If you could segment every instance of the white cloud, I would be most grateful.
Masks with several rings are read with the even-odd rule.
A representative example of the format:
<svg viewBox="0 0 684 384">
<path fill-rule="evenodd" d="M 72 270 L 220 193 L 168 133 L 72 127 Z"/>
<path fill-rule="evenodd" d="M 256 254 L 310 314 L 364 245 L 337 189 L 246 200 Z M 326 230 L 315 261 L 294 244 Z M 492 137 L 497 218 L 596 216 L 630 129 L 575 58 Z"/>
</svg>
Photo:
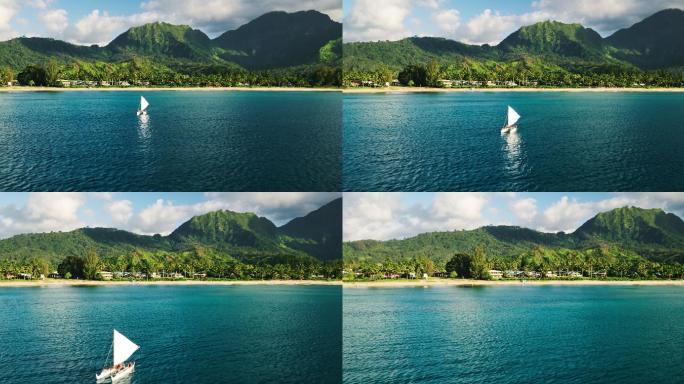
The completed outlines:
<svg viewBox="0 0 684 384">
<path fill-rule="evenodd" d="M 30 193 L 24 206 L 19 208 L 13 205 L 0 208 L 0 234 L 2 238 L 21 233 L 60 231 L 67 231 L 75 229 L 84 225 L 77 214 L 86 202 L 86 195 L 81 193 Z"/>
<path fill-rule="evenodd" d="M 546 20 L 550 18 L 549 14 L 542 12 L 533 12 L 520 15 L 503 15 L 496 11 L 489 9 L 485 9 L 482 13 L 472 18 L 461 28 L 454 34 L 457 39 L 464 42 L 474 44 L 485 44 L 496 45 L 507 36 L 522 26 L 532 24 L 541 21 Z"/>
<path fill-rule="evenodd" d="M 465 220 L 476 221 L 482 219 L 482 211 L 488 201 L 488 195 L 484 193 L 437 193 L 433 199 L 432 208 L 433 215 L 438 218 L 444 218 L 457 217 Z"/>
<path fill-rule="evenodd" d="M 537 203 L 536 199 L 532 198 L 526 198 L 524 199 L 516 200 L 510 204 L 511 211 L 515 214 L 517 218 L 524 222 L 528 222 L 535 218 L 537 214 Z"/>
<path fill-rule="evenodd" d="M 105 204 L 105 209 L 111 216 L 113 223 L 118 224 L 126 224 L 130 219 L 133 215 L 133 203 L 129 200 L 119 200 L 115 201 L 112 201 Z"/>
<path fill-rule="evenodd" d="M 182 220 L 188 219 L 191 215 L 192 206 L 175 206 L 172 202 L 162 199 L 158 199 L 154 204 L 142 210 L 136 217 L 134 231 L 138 233 L 149 235 L 159 233 L 165 235 L 173 231 Z"/>
<path fill-rule="evenodd" d="M 69 23 L 67 11 L 63 9 L 57 9 L 53 10 L 49 10 L 44 12 L 39 15 L 39 19 L 48 32 L 52 34 L 60 34 L 68 27 Z"/>
<path fill-rule="evenodd" d="M 14 17 L 19 12 L 20 8 L 19 4 L 14 0 L 0 0 L 0 41 L 6 40 L 16 36 L 18 34 L 11 28 L 11 21 Z"/>
<path fill-rule="evenodd" d="M 345 18 L 344 23 L 344 41 L 351 41 L 396 40 L 411 35 L 404 23 L 411 12 L 412 4 L 410 0 L 355 0 L 349 13 Z"/>
<path fill-rule="evenodd" d="M 43 10 L 48 8 L 54 1 L 55 0 L 26 0 L 27 5 L 30 7 Z"/>
<path fill-rule="evenodd" d="M 395 237 L 403 237 L 412 234 L 412 228 L 403 226 L 411 220 L 410 216 L 405 218 L 406 208 L 402 202 L 400 193 L 344 193 L 343 202 L 344 239 L 348 241 L 364 239 L 387 239 Z"/>
<path fill-rule="evenodd" d="M 471 229 L 487 224 L 484 209 L 492 195 L 487 193 L 436 193 L 430 203 L 409 205 L 402 201 L 402 193 L 344 193 L 344 241 L 367 239 L 385 240 L 395 238 L 403 238 L 430 231 L 444 231 L 460 229 Z"/>
<path fill-rule="evenodd" d="M 439 11 L 434 17 L 436 23 L 440 31 L 446 35 L 446 36 L 450 36 L 454 35 L 460 26 L 460 14 L 458 10 L 454 9 L 448 9 L 450 10 Z"/>
</svg>

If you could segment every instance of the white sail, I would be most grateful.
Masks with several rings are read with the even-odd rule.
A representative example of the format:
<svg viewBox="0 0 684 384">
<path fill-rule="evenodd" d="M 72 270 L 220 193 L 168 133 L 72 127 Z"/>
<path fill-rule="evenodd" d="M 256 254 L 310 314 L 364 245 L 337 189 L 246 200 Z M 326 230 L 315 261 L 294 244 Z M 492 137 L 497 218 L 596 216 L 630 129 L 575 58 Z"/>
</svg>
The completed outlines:
<svg viewBox="0 0 684 384">
<path fill-rule="evenodd" d="M 140 106 L 140 111 L 145 111 L 149 106 L 149 104 L 147 100 L 142 96 L 141 95 Z"/>
<path fill-rule="evenodd" d="M 113 366 L 124 363 L 133 353 L 139 349 L 139 346 L 134 343 L 127 338 L 116 330 L 113 330 Z"/>
<path fill-rule="evenodd" d="M 521 117 L 512 107 L 508 106 L 508 116 L 507 127 L 510 127 L 516 124 Z"/>
</svg>

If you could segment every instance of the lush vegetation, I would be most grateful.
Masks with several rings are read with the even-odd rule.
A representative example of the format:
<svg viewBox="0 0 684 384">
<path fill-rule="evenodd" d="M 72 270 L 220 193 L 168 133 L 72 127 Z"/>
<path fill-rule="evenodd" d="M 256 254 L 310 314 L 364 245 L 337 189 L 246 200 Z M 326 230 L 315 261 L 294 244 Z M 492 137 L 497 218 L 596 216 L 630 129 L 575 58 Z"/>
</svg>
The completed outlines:
<svg viewBox="0 0 684 384">
<path fill-rule="evenodd" d="M 543 233 L 519 227 L 484 227 L 477 230 L 427 233 L 403 240 L 378 241 L 368 240 L 344 243 L 345 278 L 374 279 L 409 275 L 422 276 L 423 272 L 431 275 L 488 278 L 486 271 L 492 269 L 506 271 L 537 272 L 542 276 L 551 270 L 556 276 L 574 272 L 587 277 L 601 276 L 619 278 L 684 278 L 684 223 L 680 218 L 657 209 L 622 208 L 601 213 L 584 224 L 573 233 Z"/>
<path fill-rule="evenodd" d="M 189 278 L 199 274 L 212 278 L 249 279 L 286 279 L 339 278 L 341 273 L 341 200 L 338 199 L 305 216 L 278 227 L 269 220 L 250 213 L 220 211 L 194 217 L 180 226 L 168 236 L 143 236 L 120 230 L 99 228 L 85 228 L 63 233 L 24 234 L 0 241 L 0 278 L 9 274 L 29 273 L 36 277 L 58 271 L 62 277 L 89 279 L 98 278 L 99 271 L 128 272 L 126 276 L 150 277 L 178 273 Z"/>
<path fill-rule="evenodd" d="M 341 279 L 341 261 L 330 261 L 324 262 L 307 258 L 292 260 L 265 259 L 253 265 L 231 258 L 229 255 L 214 251 L 197 249 L 177 252 L 153 252 L 138 250 L 112 258 L 101 258 L 93 248 L 80 255 L 70 255 L 60 261 L 49 261 L 44 258 L 32 258 L 26 263 L 20 263 L 12 260 L 0 259 L 0 280 L 12 276 L 17 279 L 20 274 L 29 274 L 35 279 L 42 275 L 46 277 L 56 271 L 62 279 L 88 279 L 93 280 L 102 279 L 101 271 L 120 273 L 114 278 L 127 279 L 195 278 L 201 275 L 201 279 L 208 278 L 241 280 L 298 279 Z"/>
<path fill-rule="evenodd" d="M 681 38 L 684 34 L 684 12 L 677 10 L 665 10 L 628 29 L 622 30 L 605 39 L 592 30 L 577 24 L 565 24 L 557 22 L 543 22 L 520 28 L 496 46 L 473 46 L 441 38 L 415 37 L 392 42 L 385 41 L 344 44 L 344 86 L 355 86 L 366 81 L 381 86 L 396 79 L 404 86 L 455 87 L 485 87 L 490 86 L 513 87 L 679 87 L 684 86 L 684 51 Z M 451 80 L 451 83 L 437 80 Z"/>
<path fill-rule="evenodd" d="M 227 32 L 213 40 L 203 33 L 188 26 L 154 23 L 132 28 L 115 39 L 105 47 L 93 46 L 78 46 L 56 40 L 43 38 L 19 38 L 0 43 L 0 84 L 5 85 L 16 78 L 21 85 L 82 87 L 105 86 L 167 86 L 171 87 L 240 86 L 275 86 L 300 87 L 339 86 L 341 82 L 341 25 L 333 21 L 327 16 L 314 11 L 292 13 L 274 12 L 266 14 L 235 30 Z M 8 69 L 17 76 L 8 76 Z"/>
</svg>

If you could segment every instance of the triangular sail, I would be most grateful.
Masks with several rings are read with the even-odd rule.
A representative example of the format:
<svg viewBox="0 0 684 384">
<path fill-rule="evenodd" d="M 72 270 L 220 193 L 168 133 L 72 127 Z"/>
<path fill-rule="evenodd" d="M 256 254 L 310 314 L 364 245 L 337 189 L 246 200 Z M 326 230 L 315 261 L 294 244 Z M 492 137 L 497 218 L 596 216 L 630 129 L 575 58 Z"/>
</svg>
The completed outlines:
<svg viewBox="0 0 684 384">
<path fill-rule="evenodd" d="M 133 353 L 139 349 L 139 346 L 134 343 L 127 338 L 116 330 L 113 330 L 113 365 L 117 365 L 122 363 L 126 361 Z"/>
<path fill-rule="evenodd" d="M 507 126 L 510 127 L 516 124 L 521 117 L 512 107 L 508 106 L 508 109 Z"/>
<path fill-rule="evenodd" d="M 149 104 L 147 100 L 142 96 L 141 95 L 140 106 L 140 111 L 145 111 L 149 106 Z"/>
</svg>

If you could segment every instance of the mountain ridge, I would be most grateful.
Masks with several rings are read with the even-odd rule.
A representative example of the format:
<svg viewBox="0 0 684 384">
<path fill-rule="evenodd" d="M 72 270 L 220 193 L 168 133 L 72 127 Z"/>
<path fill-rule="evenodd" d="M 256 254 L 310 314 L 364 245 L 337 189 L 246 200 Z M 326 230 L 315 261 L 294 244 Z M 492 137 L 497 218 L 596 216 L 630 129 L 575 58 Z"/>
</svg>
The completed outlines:
<svg viewBox="0 0 684 384">
<path fill-rule="evenodd" d="M 561 69 L 574 73 L 581 71 L 598 71 L 651 70 L 684 67 L 684 10 L 672 9 L 655 13 L 642 21 L 604 38 L 595 31 L 576 23 L 570 24 L 550 20 L 520 27 L 495 46 L 485 45 L 471 45 L 441 37 L 411 37 L 393 41 L 350 42 L 344 44 L 343 66 L 345 71 L 367 72 L 385 68 L 398 71 L 411 64 L 425 64 L 433 60 L 442 65 L 459 64 L 476 61 L 479 66 L 539 60 L 554 70 Z"/>
<path fill-rule="evenodd" d="M 68 256 L 84 255 L 90 249 L 96 249 L 103 258 L 113 258 L 139 250 L 160 253 L 184 252 L 188 251 L 215 252 L 248 263 L 258 263 L 274 257 L 278 260 L 283 258 L 308 259 L 324 262 L 338 260 L 337 254 L 330 255 L 331 244 L 321 244 L 319 238 L 306 237 L 306 233 L 300 233 L 301 237 L 294 237 L 280 229 L 288 224 L 278 227 L 267 218 L 248 212 L 237 212 L 222 210 L 191 217 L 168 235 L 142 235 L 114 228 L 80 228 L 66 232 L 37 233 L 16 235 L 9 238 L 0 240 L 0 259 L 22 262 L 38 256 L 57 262 Z M 317 211 L 323 208 L 330 221 L 341 221 L 341 210 L 334 209 L 339 205 L 336 199 L 320 207 Z M 307 249 L 287 246 L 298 241 L 309 245 Z M 306 216 L 294 219 L 309 225 Z M 326 237 L 333 237 L 338 235 L 326 233 Z M 336 246 L 341 249 L 341 242 Z M 332 205 L 332 209 L 326 207 Z"/>
<path fill-rule="evenodd" d="M 611 247 L 639 254 L 650 260 L 669 262 L 684 262 L 684 220 L 671 213 L 667 213 L 660 209 L 645 209 L 633 207 L 624 207 L 613 210 L 599 213 L 584 223 L 571 233 L 548 233 L 515 226 L 486 226 L 471 230 L 444 231 L 424 233 L 404 239 L 394 239 L 385 241 L 361 240 L 344 243 L 344 253 L 345 261 L 373 260 L 377 261 L 425 256 L 431 256 L 442 263 L 456 252 L 473 252 L 476 247 L 483 246 L 493 254 L 505 258 L 514 257 L 541 247 L 555 249 L 585 249 L 605 247 Z"/>
<path fill-rule="evenodd" d="M 327 15 L 314 10 L 289 13 L 280 11 L 269 12 L 232 31 L 228 31 L 212 40 L 203 32 L 186 25 L 175 25 L 163 22 L 155 22 L 132 27 L 116 37 L 105 46 L 82 46 L 51 38 L 37 37 L 32 38 L 20 37 L 0 42 L 0 66 L 7 65 L 19 71 L 28 65 L 42 64 L 53 58 L 65 63 L 77 60 L 117 63 L 135 58 L 150 58 L 174 68 L 189 64 L 200 65 L 223 65 L 239 67 L 249 70 L 265 70 L 286 68 L 319 63 L 318 53 L 328 42 L 342 37 L 341 24 L 334 21 Z M 279 20 L 277 33 L 258 21 L 274 17 Z M 226 35 L 236 34 L 241 40 L 240 50 L 230 44 Z M 266 44 L 270 38 L 280 38 L 273 44 Z M 251 51 L 258 51 L 260 55 L 251 55 Z M 262 45 L 267 48 L 262 52 Z"/>
</svg>

